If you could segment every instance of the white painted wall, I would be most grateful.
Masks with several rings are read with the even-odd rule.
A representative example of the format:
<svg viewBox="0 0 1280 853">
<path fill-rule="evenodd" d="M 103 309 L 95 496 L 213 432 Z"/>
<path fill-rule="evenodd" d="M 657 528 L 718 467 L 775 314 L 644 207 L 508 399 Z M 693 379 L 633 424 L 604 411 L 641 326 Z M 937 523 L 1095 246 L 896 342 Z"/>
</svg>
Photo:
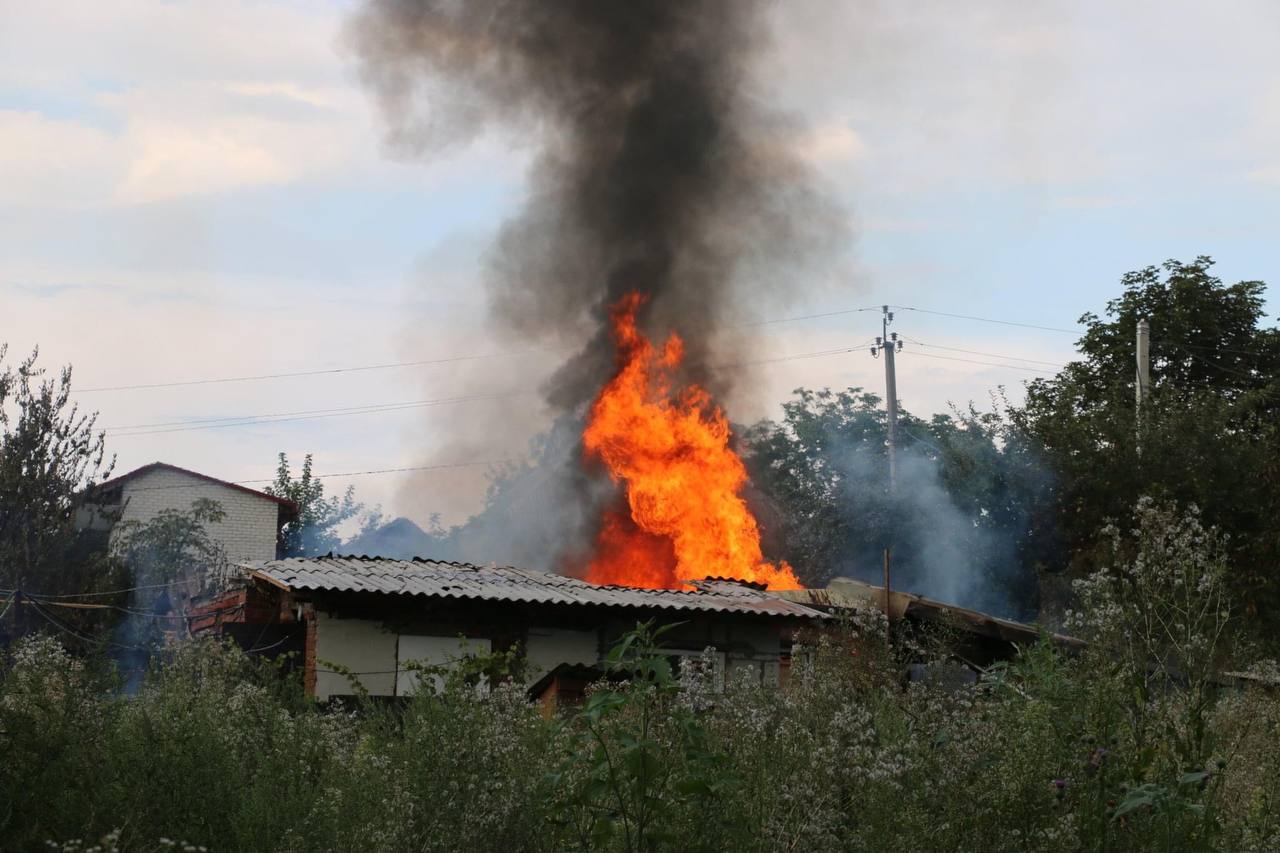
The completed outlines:
<svg viewBox="0 0 1280 853">
<path fill-rule="evenodd" d="M 420 687 L 420 673 L 404 671 L 404 664 L 412 660 L 431 666 L 445 666 L 466 656 L 488 654 L 492 649 L 491 639 L 447 636 L 396 634 L 384 628 L 380 621 L 336 618 L 318 611 L 316 629 L 316 698 L 322 701 L 336 695 L 351 695 L 356 692 L 346 677 L 328 670 L 327 660 L 349 669 L 372 696 L 409 696 Z M 777 684 L 779 642 L 776 628 L 761 626 L 736 626 L 732 633 L 733 651 L 716 650 L 712 655 L 715 688 L 722 689 L 726 676 L 731 679 L 746 673 L 754 680 Z M 598 631 L 551 628 L 530 628 L 526 640 L 527 682 L 531 682 L 560 664 L 595 665 L 601 660 Z M 665 650 L 665 654 L 694 659 L 702 657 L 703 649 L 718 643 L 694 644 Z M 437 688 L 443 683 L 439 676 L 431 676 Z M 744 647 L 749 638 L 751 649 Z"/>
<path fill-rule="evenodd" d="M 358 681 L 371 695 L 386 696 L 394 695 L 396 686 L 397 654 L 397 635 L 384 629 L 380 623 L 370 620 L 334 618 L 322 612 L 316 612 L 316 698 L 323 701 L 334 695 L 351 695 L 356 692 L 346 676 L 325 670 L 333 669 L 326 661 L 338 664 L 357 674 Z"/>
<path fill-rule="evenodd" d="M 399 638 L 397 654 L 397 675 L 395 688 L 397 696 L 409 696 L 416 692 L 420 685 L 421 674 L 416 671 L 404 671 L 404 665 L 409 662 L 432 666 L 448 666 L 465 657 L 490 654 L 492 646 L 491 640 L 484 638 L 466 638 L 401 634 Z M 443 685 L 443 677 L 431 674 L 430 679 L 435 690 L 440 690 Z"/>
<path fill-rule="evenodd" d="M 194 501 L 203 498 L 217 501 L 225 514 L 223 521 L 206 525 L 206 532 L 225 549 L 229 562 L 268 560 L 276 557 L 278 503 L 267 498 L 207 481 L 183 472 L 160 468 L 137 476 L 122 484 L 122 502 L 120 506 L 104 507 L 106 511 L 121 511 L 120 521 L 134 520 L 145 523 L 166 509 L 189 511 Z M 101 522 L 82 514 L 78 523 L 99 526 Z"/>
<path fill-rule="evenodd" d="M 598 630 L 574 630 L 551 628 L 531 628 L 528 633 L 525 651 L 527 667 L 527 681 L 531 683 L 560 664 L 595 665 L 600 658 Z"/>
</svg>

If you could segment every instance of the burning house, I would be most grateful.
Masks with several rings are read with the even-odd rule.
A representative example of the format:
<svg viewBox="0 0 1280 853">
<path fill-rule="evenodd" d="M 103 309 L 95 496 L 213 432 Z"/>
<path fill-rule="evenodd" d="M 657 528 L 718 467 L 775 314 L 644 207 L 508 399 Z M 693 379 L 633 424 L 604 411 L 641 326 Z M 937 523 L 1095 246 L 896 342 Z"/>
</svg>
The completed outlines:
<svg viewBox="0 0 1280 853">
<path fill-rule="evenodd" d="M 494 132 L 510 131 L 534 149 L 525 204 L 500 228 L 484 275 L 492 332 L 533 348 L 569 349 L 573 354 L 552 372 L 527 378 L 542 391 L 537 413 L 502 412 L 502 416 L 445 426 L 463 444 L 508 442 L 510 424 L 550 418 L 558 449 L 537 461 L 538 499 L 490 526 L 465 556 L 482 561 L 486 553 L 605 584 L 678 589 L 687 578 L 731 577 L 777 589 L 800 585 L 791 568 L 763 554 L 758 522 L 744 496 L 747 479 L 721 402 L 749 387 L 760 342 L 734 332 L 755 313 L 778 309 L 844 239 L 847 219 L 822 193 L 792 144 L 802 133 L 787 117 L 761 107 L 752 62 L 768 37 L 770 8 L 759 0 L 657 0 L 645 3 L 427 2 L 370 4 L 356 15 L 347 34 L 364 78 L 382 105 L 393 146 L 423 155 Z"/>
<path fill-rule="evenodd" d="M 724 670 L 749 669 L 763 681 L 781 678 L 796 627 L 821 623 L 844 605 L 833 592 L 800 590 L 793 567 L 765 556 L 759 523 L 746 498 L 748 477 L 720 402 L 750 386 L 750 360 L 759 342 L 729 331 L 779 305 L 847 235 L 847 219 L 820 191 L 792 145 L 798 131 L 787 118 L 762 109 L 751 60 L 768 36 L 768 4 L 755 0 L 656 0 L 646 3 L 426 2 L 370 3 L 347 32 L 365 80 L 381 99 L 393 144 L 421 154 L 504 127 L 537 144 L 525 205 L 501 228 L 490 255 L 485 284 L 494 331 L 533 347 L 570 345 L 575 354 L 538 383 L 562 451 L 539 458 L 538 498 L 494 525 L 479 546 L 503 554 L 524 554 L 556 573 L 435 561 L 331 557 L 245 562 L 245 584 L 197 607 L 192 630 L 231 633 L 251 647 L 301 651 L 310 693 L 321 699 L 363 691 L 380 696 L 403 696 L 417 688 L 415 662 L 444 663 L 466 653 L 519 647 L 534 677 L 556 692 L 587 679 L 612 640 L 644 618 L 683 623 L 667 639 L 675 656 L 713 650 Z M 523 418 L 506 410 L 466 433 L 470 443 Z M 920 600 L 907 613 L 929 610 Z"/>
<path fill-rule="evenodd" d="M 759 585 L 715 579 L 695 582 L 682 590 L 603 586 L 566 576 L 510 567 L 487 567 L 418 559 L 409 561 L 333 556 L 243 563 L 244 584 L 198 603 L 190 612 L 192 632 L 230 635 L 251 651 L 300 652 L 308 692 L 321 700 L 364 692 L 379 697 L 407 696 L 417 690 L 420 665 L 447 665 L 467 655 L 517 648 L 526 663 L 525 677 L 531 683 L 563 667 L 594 668 L 617 638 L 643 620 L 679 624 L 662 638 L 668 654 L 676 658 L 698 656 L 710 649 L 718 671 L 730 675 L 746 672 L 768 684 L 783 679 L 795 631 L 828 619 L 822 611 L 766 593 Z"/>
</svg>

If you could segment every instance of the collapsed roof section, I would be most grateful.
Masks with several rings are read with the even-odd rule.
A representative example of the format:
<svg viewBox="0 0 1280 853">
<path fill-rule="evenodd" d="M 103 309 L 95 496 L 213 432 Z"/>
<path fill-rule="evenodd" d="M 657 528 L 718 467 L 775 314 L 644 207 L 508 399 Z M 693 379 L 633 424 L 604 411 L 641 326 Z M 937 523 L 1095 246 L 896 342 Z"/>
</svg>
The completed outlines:
<svg viewBox="0 0 1280 853">
<path fill-rule="evenodd" d="M 1035 642 L 1042 634 L 1059 646 L 1074 649 L 1083 648 L 1084 641 L 1074 637 L 1045 631 L 1040 627 L 949 604 L 908 592 L 891 590 L 886 601 L 885 589 L 853 578 L 833 578 L 827 588 L 777 591 L 770 594 L 813 608 L 836 612 L 842 610 L 875 608 L 883 611 L 891 622 L 907 617 L 930 622 L 950 621 L 970 633 L 1020 645 Z"/>
</svg>

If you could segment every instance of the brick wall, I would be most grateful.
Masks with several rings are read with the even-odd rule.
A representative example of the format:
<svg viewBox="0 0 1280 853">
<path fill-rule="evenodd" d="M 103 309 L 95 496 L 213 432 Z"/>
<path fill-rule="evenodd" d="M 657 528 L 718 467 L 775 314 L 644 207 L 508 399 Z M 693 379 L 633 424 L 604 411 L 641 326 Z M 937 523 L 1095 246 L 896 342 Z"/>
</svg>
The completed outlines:
<svg viewBox="0 0 1280 853">
<path fill-rule="evenodd" d="M 122 521 L 131 520 L 148 521 L 164 509 L 189 510 L 195 499 L 204 498 L 218 501 L 225 515 L 223 521 L 206 525 L 207 534 L 222 545 L 229 561 L 256 560 L 270 560 L 276 557 L 278 505 L 275 501 L 246 492 L 209 482 L 179 471 L 157 469 L 138 476 L 124 484 Z"/>
</svg>

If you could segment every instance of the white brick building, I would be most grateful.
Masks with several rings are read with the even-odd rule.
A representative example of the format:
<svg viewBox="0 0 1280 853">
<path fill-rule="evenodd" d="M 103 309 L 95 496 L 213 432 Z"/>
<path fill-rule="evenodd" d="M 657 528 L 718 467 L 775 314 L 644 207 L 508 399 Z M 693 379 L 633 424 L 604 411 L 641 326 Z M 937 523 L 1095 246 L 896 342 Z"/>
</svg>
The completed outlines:
<svg viewBox="0 0 1280 853">
<path fill-rule="evenodd" d="M 155 462 L 105 482 L 94 491 L 101 499 L 80 512 L 79 526 L 106 529 L 121 521 L 148 521 L 167 508 L 187 512 L 198 498 L 217 500 L 225 514 L 223 520 L 205 527 L 209 536 L 221 544 L 231 562 L 247 560 L 271 560 L 278 556 L 281 526 L 296 516 L 297 508 L 293 502 L 239 485 L 165 463 Z"/>
</svg>

